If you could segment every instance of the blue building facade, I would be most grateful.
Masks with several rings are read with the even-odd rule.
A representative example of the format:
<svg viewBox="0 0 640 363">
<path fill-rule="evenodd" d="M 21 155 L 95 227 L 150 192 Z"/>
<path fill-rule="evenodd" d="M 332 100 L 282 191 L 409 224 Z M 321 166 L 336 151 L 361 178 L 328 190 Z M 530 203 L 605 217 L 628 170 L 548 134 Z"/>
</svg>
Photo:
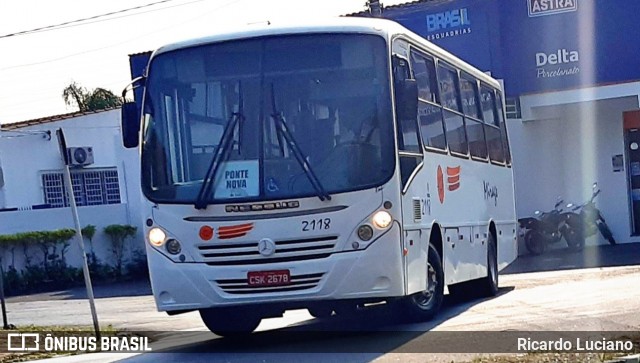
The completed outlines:
<svg viewBox="0 0 640 363">
<path fill-rule="evenodd" d="M 640 36 L 640 22 L 636 18 L 640 12 L 640 2 L 632 0 L 428 0 L 385 8 L 381 16 L 395 21 L 484 71 L 488 71 L 496 78 L 504 80 L 506 96 L 513 97 L 521 95 L 640 80 L 640 47 L 636 45 Z M 133 78 L 141 75 L 151 53 L 147 52 L 129 56 Z M 355 15 L 368 16 L 364 13 Z"/>
<path fill-rule="evenodd" d="M 621 0 L 427 0 L 385 8 L 382 16 L 396 21 L 503 82 L 507 101 L 517 109 L 508 125 L 513 153 L 517 208 L 519 216 L 530 215 L 533 210 L 547 210 L 558 195 L 579 203 L 588 197 L 590 184 L 597 180 L 602 190 L 599 204 L 620 241 L 640 241 L 640 153 L 636 152 L 640 136 L 640 114 L 637 110 L 640 93 L 640 48 L 637 44 L 640 37 L 640 1 Z M 593 244 L 604 242 L 592 239 Z"/>
<path fill-rule="evenodd" d="M 382 16 L 396 21 L 482 70 L 490 71 L 494 77 L 504 80 L 506 95 L 512 97 L 527 94 L 570 89 L 631 81 L 640 80 L 640 47 L 635 45 L 640 37 L 640 23 L 636 18 L 640 12 L 640 2 L 629 0 L 454 0 L 450 1 L 434 0 L 387 8 Z"/>
</svg>

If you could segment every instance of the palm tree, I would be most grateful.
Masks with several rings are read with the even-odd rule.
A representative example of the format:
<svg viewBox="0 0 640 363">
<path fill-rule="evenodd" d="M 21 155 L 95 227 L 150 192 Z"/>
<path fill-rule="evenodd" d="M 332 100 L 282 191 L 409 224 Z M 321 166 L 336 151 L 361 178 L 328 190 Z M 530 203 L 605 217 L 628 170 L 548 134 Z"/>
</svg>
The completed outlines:
<svg viewBox="0 0 640 363">
<path fill-rule="evenodd" d="M 81 112 L 101 110 L 107 108 L 121 106 L 122 104 L 122 100 L 112 92 L 103 88 L 96 88 L 90 91 L 73 81 L 63 90 L 62 96 L 66 104 L 72 106 L 77 106 Z"/>
</svg>

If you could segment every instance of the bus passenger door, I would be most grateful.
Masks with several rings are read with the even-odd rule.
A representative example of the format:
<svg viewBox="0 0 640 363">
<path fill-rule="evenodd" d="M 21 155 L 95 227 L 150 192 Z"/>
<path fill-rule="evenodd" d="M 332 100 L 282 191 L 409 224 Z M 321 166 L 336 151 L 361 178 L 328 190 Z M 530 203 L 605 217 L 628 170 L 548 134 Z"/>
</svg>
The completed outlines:
<svg viewBox="0 0 640 363">
<path fill-rule="evenodd" d="M 426 290 L 428 245 L 426 234 L 422 232 L 422 205 L 421 198 L 426 197 L 427 184 L 424 180 L 424 174 L 419 173 L 423 166 L 423 149 L 420 138 L 417 120 L 417 84 L 411 75 L 408 59 L 396 55 L 393 59 L 394 91 L 396 102 L 397 135 L 398 145 L 400 174 L 402 183 L 402 214 L 403 226 L 405 230 L 403 251 L 404 255 L 406 290 L 408 294 Z"/>
</svg>

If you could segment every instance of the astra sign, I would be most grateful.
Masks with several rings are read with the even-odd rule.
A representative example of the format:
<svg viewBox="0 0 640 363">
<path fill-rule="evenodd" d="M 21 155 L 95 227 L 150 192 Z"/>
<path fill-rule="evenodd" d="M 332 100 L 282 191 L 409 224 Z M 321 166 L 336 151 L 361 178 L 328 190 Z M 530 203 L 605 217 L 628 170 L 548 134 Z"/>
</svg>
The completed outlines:
<svg viewBox="0 0 640 363">
<path fill-rule="evenodd" d="M 528 13 L 530 17 L 549 15 L 577 10 L 577 0 L 528 0 Z"/>
</svg>

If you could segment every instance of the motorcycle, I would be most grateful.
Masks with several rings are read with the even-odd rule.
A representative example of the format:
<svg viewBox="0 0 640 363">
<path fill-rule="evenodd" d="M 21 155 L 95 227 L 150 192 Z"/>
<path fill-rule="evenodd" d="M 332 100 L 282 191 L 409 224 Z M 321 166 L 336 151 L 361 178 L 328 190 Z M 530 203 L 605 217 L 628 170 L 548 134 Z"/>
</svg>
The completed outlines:
<svg viewBox="0 0 640 363">
<path fill-rule="evenodd" d="M 570 213 L 565 216 L 565 223 L 568 230 L 567 237 L 567 241 L 571 249 L 578 250 L 582 248 L 585 243 L 585 239 L 598 233 L 599 232 L 611 245 L 615 245 L 616 242 L 604 218 L 596 206 L 594 200 L 601 193 L 596 182 L 592 186 L 593 192 L 591 198 L 583 204 L 575 207 L 571 204 L 567 205 L 575 213 Z"/>
<path fill-rule="evenodd" d="M 524 239 L 527 250 L 534 255 L 538 255 L 543 254 L 549 244 L 556 243 L 560 241 L 565 234 L 569 232 L 565 224 L 566 217 L 566 213 L 563 213 L 561 206 L 564 202 L 559 196 L 553 210 L 546 212 L 535 211 L 536 217 L 530 217 L 522 218 L 518 220 L 521 228 L 524 232 Z"/>
</svg>

